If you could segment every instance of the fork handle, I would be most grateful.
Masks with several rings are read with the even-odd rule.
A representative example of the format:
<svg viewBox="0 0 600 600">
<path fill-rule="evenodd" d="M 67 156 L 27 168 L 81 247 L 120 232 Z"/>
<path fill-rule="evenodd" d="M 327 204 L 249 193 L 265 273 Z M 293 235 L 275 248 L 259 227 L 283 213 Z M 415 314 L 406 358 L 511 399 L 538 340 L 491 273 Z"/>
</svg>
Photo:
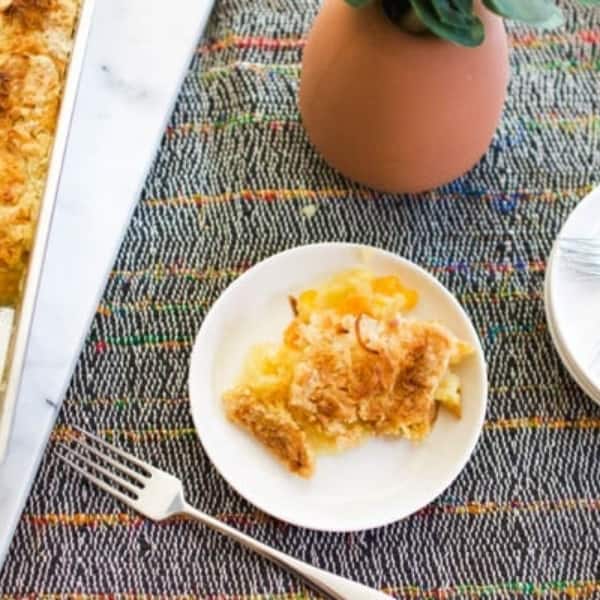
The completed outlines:
<svg viewBox="0 0 600 600">
<path fill-rule="evenodd" d="M 219 520 L 199 511 L 185 502 L 182 513 L 196 519 L 211 528 L 234 540 L 278 565 L 303 580 L 306 584 L 329 600 L 391 600 L 391 597 L 383 593 L 358 583 L 315 567 L 268 546 L 243 533 Z"/>
</svg>

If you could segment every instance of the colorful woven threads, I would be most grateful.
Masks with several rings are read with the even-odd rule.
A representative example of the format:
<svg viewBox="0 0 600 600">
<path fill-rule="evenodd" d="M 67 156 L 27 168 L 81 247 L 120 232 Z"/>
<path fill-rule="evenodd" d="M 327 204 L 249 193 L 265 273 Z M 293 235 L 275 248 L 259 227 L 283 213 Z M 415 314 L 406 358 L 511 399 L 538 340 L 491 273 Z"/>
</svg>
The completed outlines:
<svg viewBox="0 0 600 600">
<path fill-rule="evenodd" d="M 600 418 L 587 418 L 573 419 L 542 417 L 537 417 L 521 417 L 501 419 L 486 421 L 484 428 L 491 431 L 502 430 L 529 429 L 540 429 L 559 430 L 572 429 L 595 430 L 600 429 Z"/>
<path fill-rule="evenodd" d="M 129 280 L 139 278 L 148 278 L 158 280 L 173 278 L 181 278 L 195 280 L 231 279 L 238 276 L 250 267 L 250 265 L 241 265 L 228 267 L 221 269 L 215 269 L 211 267 L 207 269 L 196 269 L 179 264 L 169 265 L 159 263 L 149 268 L 133 270 L 114 269 L 109 276 L 114 279 Z M 475 261 L 471 262 L 442 259 L 435 259 L 422 266 L 436 273 L 461 273 L 465 274 L 475 271 L 497 274 L 528 273 L 544 273 L 546 265 L 544 260 L 534 260 L 518 259 L 512 262 Z"/>
<path fill-rule="evenodd" d="M 150 198 L 143 201 L 145 205 L 154 208 L 197 206 L 210 205 L 236 201 L 257 202 L 267 202 L 303 200 L 308 200 L 312 202 L 320 202 L 343 199 L 348 197 L 370 200 L 381 198 L 381 194 L 372 190 L 358 188 L 354 189 L 341 188 L 315 189 L 247 189 L 213 195 L 206 195 L 180 196 L 168 198 Z M 476 190 L 454 183 L 450 191 L 438 190 L 422 194 L 421 201 L 430 200 L 461 200 L 466 196 L 485 202 L 492 202 L 502 199 L 515 199 L 519 201 L 550 203 L 559 202 L 568 198 L 584 196 L 591 191 L 593 186 L 587 185 L 571 189 L 533 191 L 527 190 L 509 192 Z"/>
<path fill-rule="evenodd" d="M 600 593 L 600 580 L 577 581 L 573 580 L 538 582 L 510 581 L 491 584 L 466 584 L 436 588 L 424 588 L 413 585 L 382 589 L 384 593 L 391 594 L 396 597 L 414 600 L 450 600 L 461 599 L 476 600 L 490 598 L 561 598 L 566 599 L 593 598 L 596 593 Z M 159 595 L 132 593 L 121 593 L 109 594 L 97 593 L 87 594 L 75 593 L 29 595 L 0 595 L 0 600 L 317 600 L 315 595 L 303 591 L 280 594 L 252 595 Z"/>
<path fill-rule="evenodd" d="M 492 514 L 526 512 L 573 511 L 600 510 L 600 499 L 579 498 L 581 499 L 563 499 L 554 501 L 544 500 L 528 502 L 517 500 L 503 503 L 491 502 L 470 502 L 463 505 L 443 503 L 434 503 L 415 514 L 424 517 L 446 514 L 481 516 Z M 82 527 L 136 527 L 148 520 L 143 517 L 127 513 L 105 513 L 87 514 L 83 513 L 67 514 L 48 513 L 39 515 L 29 514 L 24 515 L 25 520 L 36 527 L 51 527 L 60 526 L 77 528 Z M 216 517 L 225 522 L 239 526 L 255 525 L 275 521 L 272 518 L 258 511 L 247 513 L 219 513 Z M 163 526 L 185 520 L 177 517 L 160 522 Z"/>
<path fill-rule="evenodd" d="M 133 396 L 127 397 L 70 398 L 65 401 L 81 405 L 115 406 L 119 408 L 123 408 L 127 406 L 143 404 L 161 404 L 184 405 L 189 403 L 189 399 L 187 396 L 177 397 L 138 397 Z M 525 384 L 509 386 L 494 386 L 489 389 L 489 393 L 494 396 L 510 394 L 520 394 L 528 392 L 549 392 L 553 393 L 560 392 L 571 388 L 576 389 L 576 385 L 572 382 L 556 381 L 537 384 Z"/>
<path fill-rule="evenodd" d="M 284 50 L 296 50 L 305 46 L 305 37 L 279 38 L 271 38 L 263 36 L 242 36 L 231 33 L 218 40 L 211 40 L 199 47 L 198 52 L 202 54 L 207 54 L 230 49 L 255 49 L 271 51 Z M 578 31 L 569 33 L 556 33 L 550 32 L 542 34 L 529 32 L 525 33 L 519 33 L 515 32 L 509 35 L 509 41 L 513 48 L 533 49 L 562 46 L 575 43 L 580 43 L 588 45 L 600 45 L 600 34 L 598 30 L 588 29 L 583 29 Z"/>
<path fill-rule="evenodd" d="M 255 49 L 272 51 L 283 50 L 295 50 L 303 48 L 305 44 L 304 38 L 295 37 L 287 38 L 274 38 L 263 36 L 244 36 L 231 33 L 218 40 L 210 40 L 199 48 L 199 53 L 206 54 L 229 49 L 236 49 L 240 50 L 251 49 Z"/>
<path fill-rule="evenodd" d="M 566 430 L 595 430 L 600 429 L 600 418 L 580 418 L 570 419 L 535 416 L 521 417 L 487 420 L 483 429 L 490 431 L 499 431 L 529 429 Z M 157 428 L 144 430 L 114 429 L 102 429 L 96 432 L 110 441 L 126 440 L 138 444 L 159 442 L 182 438 L 198 438 L 195 428 Z M 67 426 L 59 426 L 53 431 L 51 439 L 55 441 L 69 441 L 78 437 L 78 433 L 74 430 Z"/>
<path fill-rule="evenodd" d="M 225 78 L 229 76 L 234 72 L 249 72 L 264 77 L 276 75 L 298 78 L 300 74 L 301 67 L 300 63 L 289 64 L 273 63 L 266 63 L 243 61 L 236 61 L 225 65 L 221 65 L 212 67 L 204 71 L 199 77 L 204 81 L 209 82 L 219 78 Z"/>
<path fill-rule="evenodd" d="M 169 302 L 153 301 L 147 298 L 130 303 L 119 303 L 111 302 L 103 303 L 98 306 L 97 313 L 108 318 L 114 314 L 150 311 L 172 313 L 187 313 L 199 311 L 207 307 L 209 303 L 205 300 L 176 302 Z"/>
<path fill-rule="evenodd" d="M 298 114 L 294 114 L 286 116 L 280 115 L 266 115 L 262 113 L 243 113 L 221 120 L 193 123 L 183 123 L 176 126 L 167 127 L 166 137 L 173 137 L 192 134 L 200 134 L 209 135 L 224 129 L 236 128 L 259 124 L 268 126 L 272 131 L 279 131 L 284 128 L 289 127 L 296 127 L 300 125 L 300 118 Z"/>
<path fill-rule="evenodd" d="M 192 280 L 211 280 L 224 278 L 225 279 L 235 278 L 250 267 L 244 264 L 221 269 L 217 269 L 210 267 L 206 269 L 197 269 L 178 264 L 165 265 L 161 263 L 157 264 L 147 269 L 128 270 L 116 269 L 111 272 L 110 276 L 111 278 L 128 280 L 134 278 L 144 278 L 148 277 L 156 280 L 160 280 L 172 277 L 177 277 Z"/>
<path fill-rule="evenodd" d="M 594 46 L 600 44 L 600 32 L 596 30 L 583 29 L 575 32 L 563 32 L 559 33 L 551 32 L 545 32 L 541 35 L 537 33 L 514 33 L 508 37 L 513 48 L 537 49 L 542 48 L 552 48 L 575 43 Z"/>
<path fill-rule="evenodd" d="M 186 136 L 191 134 L 204 135 L 211 135 L 222 130 L 239 128 L 258 125 L 269 127 L 272 131 L 278 131 L 290 127 L 297 127 L 301 125 L 300 116 L 296 113 L 287 115 L 277 114 L 266 114 L 259 112 L 248 112 L 232 115 L 225 119 L 217 119 L 212 121 L 194 122 L 187 122 L 168 127 L 166 133 L 168 137 Z M 527 131 L 534 131 L 543 128 L 556 128 L 564 132 L 571 133 L 581 129 L 600 130 L 600 115 L 595 114 L 567 117 L 552 114 L 541 116 L 535 119 L 527 118 L 522 118 L 520 123 Z M 568 71 L 574 71 L 584 69 L 600 71 L 600 59 L 597 60 L 582 63 L 571 61 L 555 61 L 547 64 L 546 68 L 561 68 Z"/>
<path fill-rule="evenodd" d="M 514 581 L 495 584 L 466 584 L 434 589 L 424 589 L 417 586 L 407 586 L 399 588 L 393 588 L 386 591 L 399 594 L 399 598 L 406 598 L 422 600 L 450 600 L 458 598 L 473 599 L 482 599 L 495 597 L 500 598 L 591 598 L 596 592 L 600 591 L 600 581 L 559 581 L 535 583 L 529 582 Z"/>
<path fill-rule="evenodd" d="M 185 301 L 181 302 L 152 302 L 149 298 L 132 303 L 103 303 L 98 306 L 97 313 L 104 317 L 111 317 L 115 315 L 125 315 L 138 312 L 192 313 L 205 311 L 209 304 L 208 300 L 200 300 L 192 302 Z M 543 293 L 539 291 L 512 290 L 512 291 L 469 293 L 463 294 L 458 297 L 463 304 L 498 304 L 504 300 L 521 301 L 543 300 Z"/>
</svg>

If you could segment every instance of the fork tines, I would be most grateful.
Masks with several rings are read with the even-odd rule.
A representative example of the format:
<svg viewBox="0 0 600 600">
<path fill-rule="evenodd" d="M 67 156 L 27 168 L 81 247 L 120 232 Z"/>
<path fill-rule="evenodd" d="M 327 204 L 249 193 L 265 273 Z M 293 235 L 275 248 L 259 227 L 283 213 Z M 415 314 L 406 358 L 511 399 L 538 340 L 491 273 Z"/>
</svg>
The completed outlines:
<svg viewBox="0 0 600 600">
<path fill-rule="evenodd" d="M 57 444 L 61 451 L 57 453 L 60 458 L 83 476 L 101 488 L 126 502 L 137 499 L 139 493 L 144 487 L 151 474 L 147 470 L 143 462 L 132 455 L 108 443 L 99 437 L 84 431 L 77 427 L 73 427 L 79 435 L 73 438 L 73 445 L 69 446 L 63 443 Z"/>
</svg>

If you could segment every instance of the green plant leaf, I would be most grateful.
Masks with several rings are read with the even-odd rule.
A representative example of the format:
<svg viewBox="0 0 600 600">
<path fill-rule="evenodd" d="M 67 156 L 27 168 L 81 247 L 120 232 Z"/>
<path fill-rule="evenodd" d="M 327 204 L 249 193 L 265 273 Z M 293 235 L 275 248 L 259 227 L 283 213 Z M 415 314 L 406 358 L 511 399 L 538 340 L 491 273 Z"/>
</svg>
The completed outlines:
<svg viewBox="0 0 600 600">
<path fill-rule="evenodd" d="M 439 37 L 460 45 L 471 47 L 480 45 L 484 38 L 484 30 L 483 25 L 477 16 L 473 15 L 471 19 L 467 19 L 465 13 L 454 8 L 454 11 L 447 11 L 442 7 L 451 3 L 440 0 L 410 0 L 411 5 L 418 18 L 422 21 L 426 28 Z M 444 19 L 441 18 L 438 9 L 444 13 Z M 464 2 L 459 3 L 466 6 Z"/>
<path fill-rule="evenodd" d="M 370 2 L 370 0 L 345 0 L 349 5 L 355 8 L 359 8 L 363 6 L 364 6 Z"/>
<path fill-rule="evenodd" d="M 411 33 L 422 33 L 427 30 L 421 21 L 415 15 L 409 0 L 382 0 L 382 4 L 383 10 L 387 17 L 395 24 L 405 31 Z"/>
<path fill-rule="evenodd" d="M 470 8 L 466 6 L 461 7 L 459 3 L 453 2 L 450 0 L 431 0 L 431 3 L 440 20 L 447 25 L 463 28 L 469 28 L 475 25 L 478 19 L 473 13 L 472 6 Z M 457 3 L 457 7 L 453 6 Z"/>
<path fill-rule="evenodd" d="M 472 13 L 473 11 L 473 0 L 454 0 L 450 3 L 456 5 L 456 8 L 464 12 L 467 12 Z"/>
<path fill-rule="evenodd" d="M 483 4 L 493 12 L 503 17 L 523 22 L 535 26 L 549 29 L 561 26 L 564 22 L 564 18 L 561 11 L 552 0 L 483 0 Z"/>
</svg>

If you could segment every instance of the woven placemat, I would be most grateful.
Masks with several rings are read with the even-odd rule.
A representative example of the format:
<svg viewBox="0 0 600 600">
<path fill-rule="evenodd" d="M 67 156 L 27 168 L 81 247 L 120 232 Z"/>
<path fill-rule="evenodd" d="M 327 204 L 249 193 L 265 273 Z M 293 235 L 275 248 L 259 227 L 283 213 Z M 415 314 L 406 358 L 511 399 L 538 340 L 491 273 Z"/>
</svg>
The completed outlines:
<svg viewBox="0 0 600 600">
<path fill-rule="evenodd" d="M 546 259 L 561 223 L 600 177 L 600 13 L 565 4 L 569 23 L 563 31 L 542 33 L 510 26 L 512 77 L 504 119 L 488 154 L 472 172 L 453 184 L 420 196 L 398 197 L 362 189 L 337 175 L 311 149 L 299 119 L 296 100 L 303 40 L 318 7 L 312 0 L 224 0 L 217 4 L 206 37 L 201 41 L 105 292 L 36 481 L 0 577 L 0 598 L 10 600 L 24 595 L 105 600 L 113 597 L 278 598 L 305 597 L 296 580 L 199 525 L 176 520 L 154 525 L 102 494 L 57 462 L 55 443 L 70 436 L 72 424 L 95 430 L 184 479 L 190 501 L 198 507 L 295 556 L 405 598 L 600 597 L 600 408 L 585 398 L 565 372 L 552 345 L 544 318 L 542 291 Z M 322 240 L 348 240 L 380 246 L 410 258 L 431 271 L 457 295 L 477 325 L 489 363 L 491 390 L 485 429 L 474 456 L 456 482 L 430 506 L 410 518 L 385 528 L 348 535 L 320 533 L 291 527 L 257 511 L 226 485 L 207 459 L 194 432 L 188 406 L 186 378 L 191 343 L 209 306 L 236 276 L 263 257 L 295 245 Z"/>
</svg>

